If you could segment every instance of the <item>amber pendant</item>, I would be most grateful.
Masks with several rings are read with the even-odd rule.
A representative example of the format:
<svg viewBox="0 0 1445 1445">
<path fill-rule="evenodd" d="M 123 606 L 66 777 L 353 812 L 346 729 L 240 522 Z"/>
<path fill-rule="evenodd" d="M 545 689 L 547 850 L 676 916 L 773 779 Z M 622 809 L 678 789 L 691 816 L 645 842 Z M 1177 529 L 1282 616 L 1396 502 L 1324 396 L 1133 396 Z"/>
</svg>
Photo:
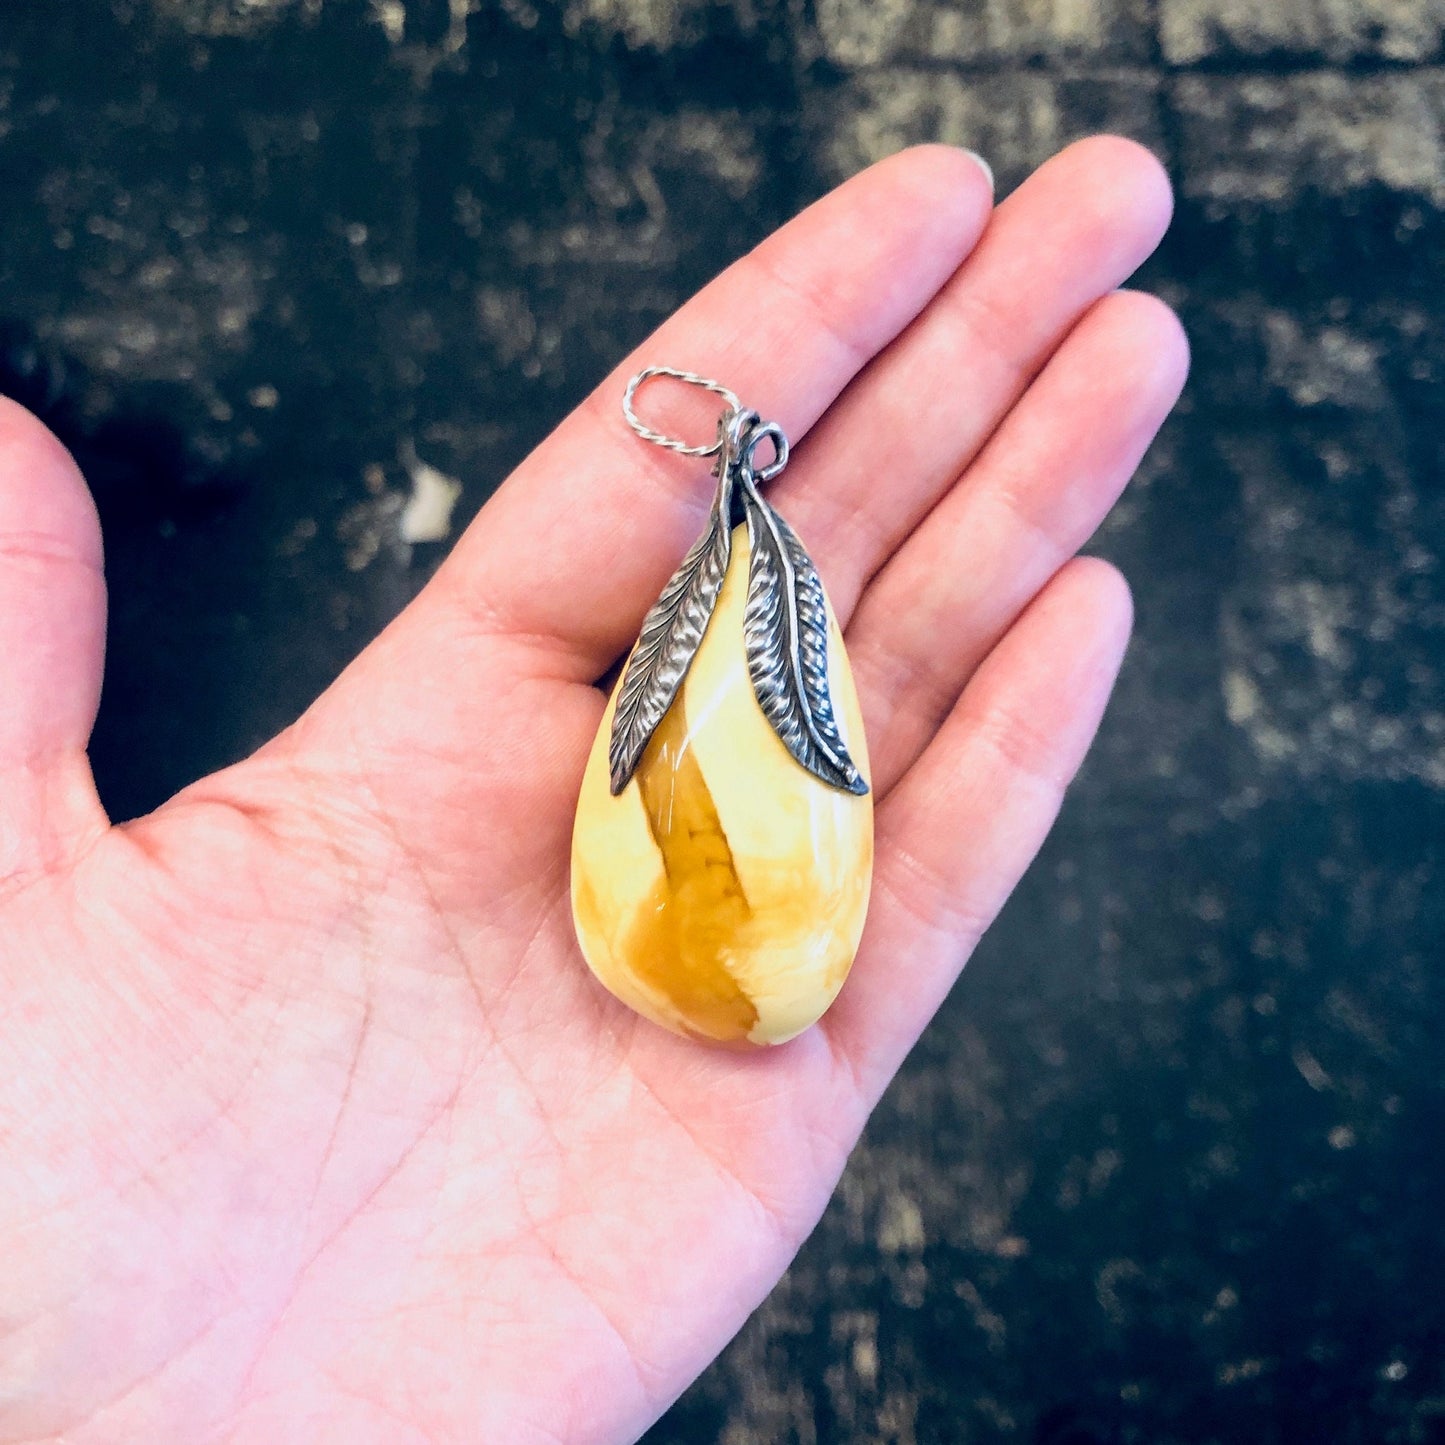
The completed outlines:
<svg viewBox="0 0 1445 1445">
<path fill-rule="evenodd" d="M 640 382 L 660 373 L 698 381 L 690 374 L 650 368 L 629 386 L 625 411 L 642 435 L 690 454 L 716 451 L 718 485 L 709 523 L 649 613 L 607 707 L 584 774 L 573 839 L 572 905 L 579 942 L 591 971 L 612 993 L 642 1015 L 681 1034 L 735 1045 L 783 1043 L 816 1021 L 836 997 L 855 956 L 866 912 L 871 875 L 873 817 L 861 716 L 841 634 L 812 562 L 795 534 L 759 492 L 787 464 L 787 439 L 713 383 L 730 401 L 714 448 L 688 448 L 637 423 L 630 402 Z M 756 452 L 766 440 L 776 452 L 768 466 L 756 466 Z"/>
</svg>

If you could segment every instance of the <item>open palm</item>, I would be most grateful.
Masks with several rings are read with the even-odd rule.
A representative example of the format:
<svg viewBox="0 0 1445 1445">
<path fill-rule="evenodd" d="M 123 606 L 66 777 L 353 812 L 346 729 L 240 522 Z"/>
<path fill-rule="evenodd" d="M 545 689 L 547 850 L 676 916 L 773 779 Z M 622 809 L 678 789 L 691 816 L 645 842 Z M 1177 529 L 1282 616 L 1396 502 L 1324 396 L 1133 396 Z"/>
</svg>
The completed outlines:
<svg viewBox="0 0 1445 1445">
<path fill-rule="evenodd" d="M 616 372 L 503 485 L 426 590 L 295 725 L 249 760 L 187 789 L 150 817 L 113 828 L 97 803 L 85 756 L 102 666 L 104 599 L 95 515 L 68 456 L 26 413 L 0 403 L 0 663 L 0 1441 L 615 1442 L 636 1436 L 711 1359 L 773 1284 L 819 1216 L 871 1107 L 1041 842 L 1102 711 L 1130 626 L 1128 590 L 1105 563 L 1072 559 L 1119 492 L 1182 384 L 1187 348 L 1165 306 L 1116 288 L 1158 242 L 1170 209 L 1159 166 L 1132 143 L 1102 138 L 1071 147 L 993 212 L 987 178 L 965 153 L 929 146 L 885 161 L 819 203 L 708 287 Z M 712 491 L 705 467 L 643 446 L 619 420 L 623 379 L 654 361 L 718 376 L 793 438 L 796 457 L 772 496 L 812 551 L 844 626 L 868 728 L 878 826 L 873 908 L 854 975 L 823 1024 L 784 1047 L 745 1056 L 688 1043 L 632 1016 L 593 983 L 572 937 L 567 884 L 570 827 L 583 765 L 605 704 L 597 685 L 702 524 Z"/>
</svg>

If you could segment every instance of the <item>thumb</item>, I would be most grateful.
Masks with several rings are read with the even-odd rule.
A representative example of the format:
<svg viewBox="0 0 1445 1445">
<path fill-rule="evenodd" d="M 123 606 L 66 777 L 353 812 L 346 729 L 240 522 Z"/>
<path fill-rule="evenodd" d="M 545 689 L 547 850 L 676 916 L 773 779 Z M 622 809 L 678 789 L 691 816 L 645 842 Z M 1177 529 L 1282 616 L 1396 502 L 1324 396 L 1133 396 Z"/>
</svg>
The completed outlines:
<svg viewBox="0 0 1445 1445">
<path fill-rule="evenodd" d="M 100 529 L 89 491 L 68 452 L 41 423 L 14 402 L 0 397 L 0 884 L 63 865 L 108 824 L 93 786 L 85 751 L 97 709 L 104 658 L 105 600 Z"/>
</svg>

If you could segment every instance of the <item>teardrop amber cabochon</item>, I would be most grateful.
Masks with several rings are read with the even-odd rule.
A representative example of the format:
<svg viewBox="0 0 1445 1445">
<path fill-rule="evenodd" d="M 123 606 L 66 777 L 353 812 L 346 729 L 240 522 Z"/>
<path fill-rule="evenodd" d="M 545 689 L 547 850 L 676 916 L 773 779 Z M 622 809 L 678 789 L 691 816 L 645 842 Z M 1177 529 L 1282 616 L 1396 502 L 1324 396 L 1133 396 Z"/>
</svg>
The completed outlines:
<svg viewBox="0 0 1445 1445">
<path fill-rule="evenodd" d="M 830 787 L 794 760 L 767 721 L 752 690 L 744 641 L 749 553 L 747 528 L 739 525 L 717 605 L 676 699 L 654 733 L 632 779 L 617 797 L 610 793 L 608 749 L 617 693 L 610 699 L 584 773 L 573 839 L 572 904 L 578 937 L 590 969 L 615 996 L 645 1017 L 684 1035 L 744 1046 L 782 1043 L 814 1024 L 836 997 L 856 955 L 868 904 L 873 850 L 873 799 Z M 857 695 L 839 628 L 829 604 L 828 672 L 835 713 L 844 742 L 866 779 L 870 774 Z"/>
</svg>

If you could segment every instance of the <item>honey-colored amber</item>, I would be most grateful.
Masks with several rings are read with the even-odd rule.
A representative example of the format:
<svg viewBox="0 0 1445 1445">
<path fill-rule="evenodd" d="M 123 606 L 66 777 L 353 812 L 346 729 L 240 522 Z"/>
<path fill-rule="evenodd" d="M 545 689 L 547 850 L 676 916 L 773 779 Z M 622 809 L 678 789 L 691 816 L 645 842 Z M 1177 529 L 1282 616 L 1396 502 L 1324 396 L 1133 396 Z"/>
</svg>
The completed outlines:
<svg viewBox="0 0 1445 1445">
<path fill-rule="evenodd" d="M 873 797 L 845 793 L 818 780 L 791 757 L 765 718 L 751 688 L 743 635 L 748 566 L 748 532 L 741 526 L 733 534 L 731 562 L 712 618 L 676 700 L 655 732 L 631 781 L 616 798 L 609 790 L 608 744 L 617 694 L 610 700 L 584 774 L 572 846 L 572 904 L 578 936 L 589 967 L 610 991 L 639 1013 L 676 1032 L 723 1042 L 773 1044 L 795 1036 L 819 1018 L 840 990 L 857 950 L 869 896 L 873 840 Z M 833 702 L 842 738 L 866 778 L 869 771 L 857 696 L 839 630 L 830 613 L 829 672 Z"/>
</svg>

